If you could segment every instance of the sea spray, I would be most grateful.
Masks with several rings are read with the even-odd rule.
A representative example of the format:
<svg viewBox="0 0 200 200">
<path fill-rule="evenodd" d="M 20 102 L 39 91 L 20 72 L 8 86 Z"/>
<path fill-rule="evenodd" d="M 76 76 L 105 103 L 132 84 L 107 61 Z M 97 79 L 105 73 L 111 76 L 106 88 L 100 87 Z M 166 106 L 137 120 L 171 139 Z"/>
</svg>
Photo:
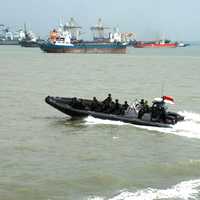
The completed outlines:
<svg viewBox="0 0 200 200">
<path fill-rule="evenodd" d="M 86 125 L 94 125 L 98 124 L 113 125 L 121 125 L 119 126 L 123 125 L 127 125 L 128 124 L 120 121 L 105 120 L 96 118 L 95 118 L 91 116 L 90 116 L 85 119 Z"/>
<path fill-rule="evenodd" d="M 180 111 L 179 114 L 183 115 L 185 118 L 185 120 L 177 123 L 170 128 L 165 128 L 146 126 L 142 126 L 130 124 L 118 121 L 104 120 L 95 118 L 90 116 L 85 119 L 85 124 L 88 125 L 95 125 L 99 124 L 110 125 L 117 125 L 121 126 L 123 125 L 128 126 L 133 126 L 139 128 L 145 129 L 150 131 L 154 131 L 162 133 L 171 134 L 182 136 L 190 138 L 195 138 L 200 139 L 200 114 L 186 111 Z"/>
<path fill-rule="evenodd" d="M 135 192 L 123 191 L 116 195 L 111 198 L 97 197 L 89 197 L 88 200 L 154 200 L 163 199 L 192 200 L 198 200 L 200 196 L 199 197 L 200 191 L 199 192 L 200 184 L 200 179 L 195 180 L 185 181 L 166 189 L 160 189 L 148 188 L 141 190 L 139 190 Z"/>
</svg>

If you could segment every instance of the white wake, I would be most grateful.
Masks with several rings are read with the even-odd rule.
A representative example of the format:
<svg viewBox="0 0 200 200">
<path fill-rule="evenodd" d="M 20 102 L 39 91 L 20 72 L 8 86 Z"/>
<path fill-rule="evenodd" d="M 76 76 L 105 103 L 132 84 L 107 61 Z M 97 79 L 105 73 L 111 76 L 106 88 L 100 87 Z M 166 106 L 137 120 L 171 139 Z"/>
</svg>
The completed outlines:
<svg viewBox="0 0 200 200">
<path fill-rule="evenodd" d="M 195 180 L 185 181 L 166 189 L 158 189 L 148 188 L 141 190 L 139 190 L 135 192 L 123 191 L 111 198 L 99 197 L 89 197 L 88 200 L 159 200 L 163 199 L 168 200 L 166 199 L 189 200 L 198 200 L 200 197 L 200 189 L 199 191 L 200 185 L 200 179 Z"/>
<path fill-rule="evenodd" d="M 155 131 L 163 133 L 173 134 L 190 138 L 196 138 L 200 139 L 200 114 L 191 112 L 184 111 L 178 113 L 182 115 L 185 117 L 185 120 L 176 124 L 177 125 L 173 125 L 172 128 L 162 128 L 158 127 L 142 126 L 129 124 L 122 122 L 118 121 L 104 120 L 95 118 L 90 116 L 85 119 L 87 125 L 105 124 L 108 125 L 121 125 L 119 126 L 126 125 L 133 126 L 138 128 L 147 129 L 145 130 Z"/>
<path fill-rule="evenodd" d="M 128 124 L 120 121 L 105 120 L 100 119 L 92 117 L 93 116 L 90 116 L 85 119 L 86 125 L 95 125 L 99 124 L 114 125 L 126 125 Z"/>
</svg>

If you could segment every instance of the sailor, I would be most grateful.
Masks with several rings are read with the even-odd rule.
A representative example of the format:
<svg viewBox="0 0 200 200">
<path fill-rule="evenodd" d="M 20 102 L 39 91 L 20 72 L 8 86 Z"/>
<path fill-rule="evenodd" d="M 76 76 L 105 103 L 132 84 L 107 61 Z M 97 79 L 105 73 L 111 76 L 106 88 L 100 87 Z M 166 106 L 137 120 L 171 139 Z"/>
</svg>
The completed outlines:
<svg viewBox="0 0 200 200">
<path fill-rule="evenodd" d="M 72 98 L 72 99 L 71 103 L 72 107 L 76 108 L 78 105 L 78 101 L 76 97 Z"/>
<path fill-rule="evenodd" d="M 85 109 L 85 105 L 84 104 L 83 99 L 77 99 L 75 96 L 72 100 L 72 107 L 76 108 L 77 109 Z"/>
<path fill-rule="evenodd" d="M 138 118 L 141 119 L 142 119 L 143 114 L 144 116 L 145 110 L 144 112 L 144 107 L 141 107 L 141 108 L 138 113 Z"/>
<path fill-rule="evenodd" d="M 124 110 L 128 110 L 127 109 L 129 106 L 127 102 L 126 100 L 122 106 Z"/>
<path fill-rule="evenodd" d="M 97 112 L 101 111 L 101 105 L 99 101 L 98 101 L 96 97 L 93 97 L 93 99 L 91 105 L 91 110 L 94 111 L 99 111 Z"/>
<path fill-rule="evenodd" d="M 140 104 L 143 108 L 144 105 L 144 99 L 141 99 Z"/>
<path fill-rule="evenodd" d="M 165 122 L 166 120 L 166 110 L 164 106 L 164 104 L 165 104 L 163 100 L 161 101 L 157 101 L 153 102 L 153 104 L 151 108 L 151 120 L 161 121 L 159 120 L 161 120 Z"/>
<path fill-rule="evenodd" d="M 144 112 L 147 113 L 149 112 L 149 108 L 148 101 L 146 99 L 144 102 Z"/>
<path fill-rule="evenodd" d="M 166 122 L 166 117 L 167 113 L 166 115 L 166 110 L 164 106 L 164 104 L 161 108 L 160 106 L 160 118 L 165 124 Z"/>
<path fill-rule="evenodd" d="M 119 102 L 117 98 L 115 101 L 113 112 L 113 113 L 118 115 L 119 114 L 121 113 L 121 104 L 120 106 Z"/>
<path fill-rule="evenodd" d="M 144 116 L 145 110 L 145 103 L 144 99 L 141 99 L 140 104 L 140 108 L 138 114 L 138 118 L 141 119 L 142 119 L 143 114 Z"/>
<path fill-rule="evenodd" d="M 112 98 L 110 93 L 109 93 L 107 98 L 102 102 L 103 104 L 103 111 L 107 113 L 110 113 L 111 112 L 112 102 Z"/>
<path fill-rule="evenodd" d="M 107 98 L 103 101 L 104 104 L 108 103 L 109 105 L 112 101 L 112 98 L 110 93 L 109 93 Z"/>
<path fill-rule="evenodd" d="M 78 108 L 81 109 L 86 109 L 86 106 L 83 100 L 84 99 L 79 99 L 78 104 Z"/>
<path fill-rule="evenodd" d="M 126 100 L 122 106 L 122 108 L 121 113 L 124 114 L 125 114 L 125 112 L 128 108 L 129 106 Z"/>
</svg>

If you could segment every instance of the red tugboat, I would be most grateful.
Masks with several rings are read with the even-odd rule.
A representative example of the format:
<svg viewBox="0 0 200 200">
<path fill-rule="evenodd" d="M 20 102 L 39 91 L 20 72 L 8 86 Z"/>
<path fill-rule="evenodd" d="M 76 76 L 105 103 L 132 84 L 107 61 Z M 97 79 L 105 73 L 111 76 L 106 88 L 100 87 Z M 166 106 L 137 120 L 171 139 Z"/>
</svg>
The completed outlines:
<svg viewBox="0 0 200 200">
<path fill-rule="evenodd" d="M 175 42 L 170 41 L 172 40 L 157 40 L 153 41 L 137 41 L 136 44 L 135 42 L 133 46 L 136 48 L 173 48 L 177 47 L 177 43 Z"/>
</svg>

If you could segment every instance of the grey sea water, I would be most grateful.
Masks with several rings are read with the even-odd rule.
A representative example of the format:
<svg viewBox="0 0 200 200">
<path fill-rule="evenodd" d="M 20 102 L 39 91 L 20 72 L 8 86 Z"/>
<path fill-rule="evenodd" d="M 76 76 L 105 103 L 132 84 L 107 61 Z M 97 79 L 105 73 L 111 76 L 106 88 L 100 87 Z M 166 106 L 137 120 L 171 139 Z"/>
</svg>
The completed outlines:
<svg viewBox="0 0 200 200">
<path fill-rule="evenodd" d="M 80 200 L 96 199 L 113 200 L 140 200 L 167 199 L 171 200 L 190 199 L 200 199 L 200 92 L 199 88 L 200 80 L 200 46 L 194 46 L 172 49 L 130 49 L 126 55 L 74 54 L 46 54 L 37 49 L 0 46 L 0 166 L 0 200 Z M 91 98 L 95 96 L 99 99 L 104 99 L 108 93 L 112 93 L 113 99 L 117 98 L 122 102 L 127 99 L 129 103 L 137 98 L 144 98 L 151 102 L 154 97 L 159 97 L 163 94 L 174 96 L 176 106 L 170 106 L 170 109 L 181 112 L 186 118 L 186 122 L 180 124 L 171 129 L 166 129 L 139 127 L 122 123 L 95 119 L 90 117 L 77 121 L 71 121 L 68 117 L 49 106 L 43 101 L 47 95 L 58 96 L 75 96 L 85 98 Z"/>
</svg>

